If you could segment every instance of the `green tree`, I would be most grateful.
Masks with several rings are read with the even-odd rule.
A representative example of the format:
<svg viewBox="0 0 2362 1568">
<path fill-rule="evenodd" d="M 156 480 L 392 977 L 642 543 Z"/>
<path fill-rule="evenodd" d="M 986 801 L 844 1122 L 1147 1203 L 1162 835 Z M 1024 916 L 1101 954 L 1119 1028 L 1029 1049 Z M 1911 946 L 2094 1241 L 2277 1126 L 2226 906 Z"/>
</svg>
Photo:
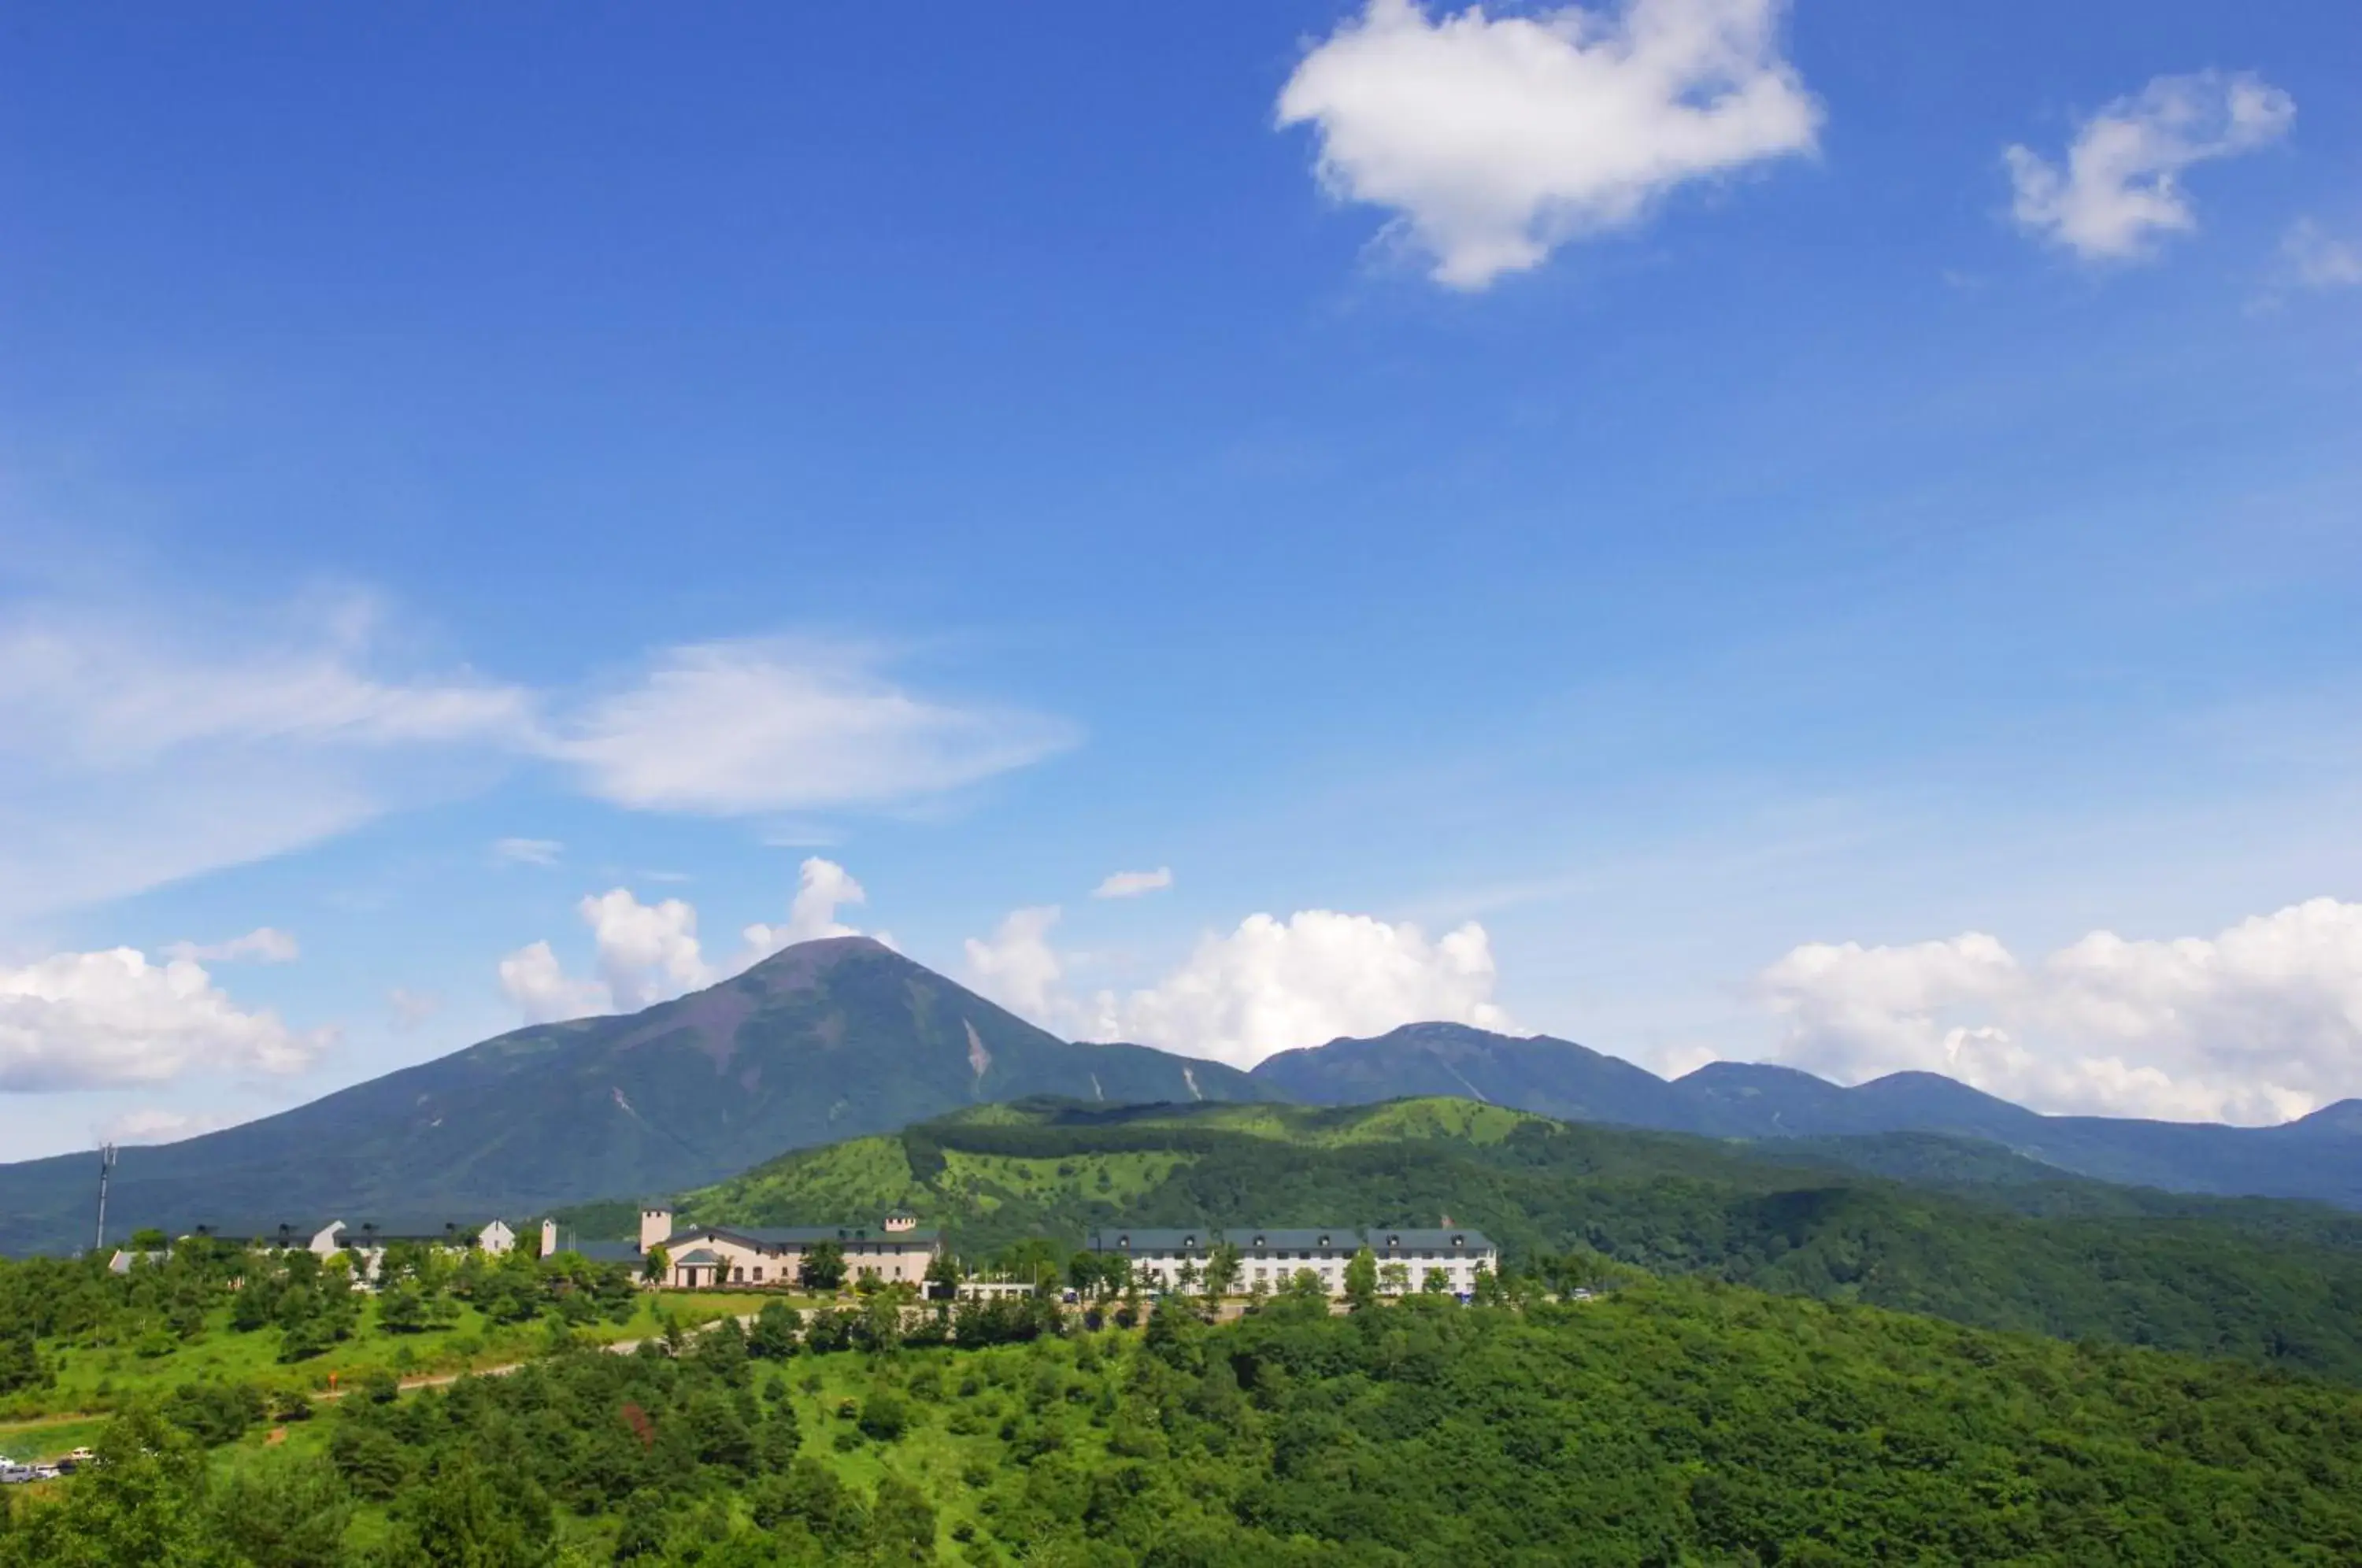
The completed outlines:
<svg viewBox="0 0 2362 1568">
<path fill-rule="evenodd" d="M 1217 1302 L 1229 1294 L 1241 1272 L 1241 1255 L 1236 1246 L 1225 1241 L 1215 1243 L 1210 1249 L 1205 1269 L 1206 1294 Z"/>
<path fill-rule="evenodd" d="M 275 1465 L 267 1475 L 249 1468 L 231 1470 L 214 1485 L 208 1512 L 214 1534 L 237 1554 L 237 1561 L 253 1568 L 314 1568 L 343 1562 L 343 1539 L 353 1510 L 348 1490 L 338 1473 L 321 1458 L 304 1458 Z"/>
<path fill-rule="evenodd" d="M 1450 1278 L 1447 1271 L 1441 1267 L 1430 1266 L 1424 1271 L 1421 1286 L 1422 1292 L 1430 1295 L 1445 1295 L 1450 1293 Z"/>
<path fill-rule="evenodd" d="M 1376 1260 L 1371 1249 L 1364 1246 L 1358 1249 L 1345 1265 L 1343 1272 L 1344 1296 L 1355 1311 L 1365 1310 L 1374 1305 L 1377 1294 L 1378 1275 Z"/>
<path fill-rule="evenodd" d="M 799 1282 L 806 1290 L 833 1293 L 840 1288 L 846 1275 L 846 1264 L 842 1247 L 833 1240 L 823 1240 L 802 1253 L 799 1259 L 798 1275 Z"/>
<path fill-rule="evenodd" d="M 641 1273 L 643 1279 L 652 1284 L 661 1285 L 668 1281 L 671 1271 L 671 1263 L 668 1250 L 660 1243 L 650 1247 L 645 1258 Z"/>
<path fill-rule="evenodd" d="M 26 1508 L 0 1538 L 0 1568 L 228 1568 L 231 1562 L 206 1527 L 207 1464 L 197 1444 L 149 1412 L 133 1411 L 110 1422 L 95 1444 L 99 1461 L 62 1490 L 55 1504 Z"/>
<path fill-rule="evenodd" d="M 1400 1262 L 1389 1262 L 1379 1268 L 1378 1275 L 1380 1286 L 1385 1294 L 1397 1297 L 1407 1294 L 1409 1287 L 1410 1271 L 1407 1264 Z"/>
<path fill-rule="evenodd" d="M 393 1334 L 412 1334 L 423 1331 L 427 1326 L 426 1301 L 415 1281 L 405 1279 L 388 1286 L 380 1297 L 378 1306 L 379 1326 L 382 1331 Z"/>
<path fill-rule="evenodd" d="M 802 1316 L 798 1309 L 783 1302 L 772 1301 L 766 1303 L 757 1314 L 747 1336 L 747 1353 L 755 1359 L 777 1362 L 788 1360 L 797 1353 Z"/>
<path fill-rule="evenodd" d="M 878 1481 L 869 1518 L 870 1562 L 879 1564 L 931 1564 L 939 1561 L 935 1551 L 936 1513 L 914 1485 L 890 1474 Z"/>
<path fill-rule="evenodd" d="M 435 1568 L 538 1568 L 548 1561 L 554 1520 L 546 1499 L 530 1482 L 513 1479 L 498 1485 L 469 1451 L 463 1448 L 444 1455 L 419 1485 L 404 1489 L 394 1503 L 389 1554 L 392 1562 Z"/>
</svg>

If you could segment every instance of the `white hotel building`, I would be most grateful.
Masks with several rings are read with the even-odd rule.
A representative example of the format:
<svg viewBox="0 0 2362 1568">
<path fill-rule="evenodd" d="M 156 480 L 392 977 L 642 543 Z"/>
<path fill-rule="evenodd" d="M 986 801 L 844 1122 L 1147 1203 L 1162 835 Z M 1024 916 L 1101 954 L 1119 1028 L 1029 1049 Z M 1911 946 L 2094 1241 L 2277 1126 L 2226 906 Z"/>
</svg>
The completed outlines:
<svg viewBox="0 0 2362 1568">
<path fill-rule="evenodd" d="M 1092 1252 L 1129 1257 L 1134 1279 L 1147 1289 L 1179 1289 L 1185 1264 L 1196 1286 L 1215 1245 L 1226 1242 L 1238 1253 L 1239 1275 L 1231 1287 L 1234 1293 L 1281 1289 L 1302 1269 L 1315 1273 L 1331 1297 L 1343 1295 L 1345 1266 L 1363 1246 L 1371 1250 L 1378 1266 L 1382 1290 L 1394 1291 L 1386 1283 L 1389 1264 L 1401 1265 L 1409 1293 L 1422 1290 L 1429 1270 L 1440 1270 L 1449 1294 L 1464 1297 L 1473 1292 L 1477 1270 L 1498 1273 L 1498 1250 L 1481 1231 L 1466 1227 L 1425 1228 L 1363 1226 L 1291 1228 L 1234 1226 L 1218 1229 L 1109 1227 L 1091 1231 L 1087 1243 Z"/>
</svg>

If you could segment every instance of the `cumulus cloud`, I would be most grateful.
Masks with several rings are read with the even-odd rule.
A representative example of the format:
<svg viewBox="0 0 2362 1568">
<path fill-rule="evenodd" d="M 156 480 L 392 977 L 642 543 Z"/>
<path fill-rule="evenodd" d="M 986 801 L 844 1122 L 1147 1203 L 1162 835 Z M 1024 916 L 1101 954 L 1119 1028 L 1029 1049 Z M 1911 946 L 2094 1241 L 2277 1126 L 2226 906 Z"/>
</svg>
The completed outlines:
<svg viewBox="0 0 2362 1568">
<path fill-rule="evenodd" d="M 1005 917 L 990 940 L 967 939 L 964 944 L 967 977 L 977 990 L 1018 1012 L 1054 1027 L 1070 1026 L 1076 1017 L 1074 1003 L 1058 988 L 1065 966 L 1046 938 L 1062 913 L 1055 905 L 1018 909 Z"/>
<path fill-rule="evenodd" d="M 292 962 L 300 956 L 299 944 L 291 934 L 265 926 L 221 944 L 201 944 L 184 942 L 172 944 L 165 950 L 169 958 L 199 962 L 251 961 L 270 964 Z"/>
<path fill-rule="evenodd" d="M 711 643 L 671 650 L 635 683 L 591 703 L 558 728 L 546 744 L 549 754 L 576 766 L 589 793 L 635 809 L 733 815 L 886 803 L 953 790 L 1039 760 L 1074 743 L 1073 730 L 1062 722 L 1026 712 L 924 700 L 888 681 L 861 651 L 774 640 Z"/>
<path fill-rule="evenodd" d="M 1173 875 L 1169 867 L 1160 867 L 1153 871 L 1119 871 L 1109 876 L 1093 890 L 1092 897 L 1102 900 L 1130 898 L 1170 888 L 1173 882 Z"/>
<path fill-rule="evenodd" d="M 1782 0 L 1630 0 L 1617 16 L 1570 6 L 1529 16 L 1488 16 L 1480 6 L 1432 19 L 1415 0 L 1370 0 L 1365 9 L 1309 51 L 1281 91 L 1277 124 L 1315 127 L 1320 183 L 1336 197 L 1394 210 L 1400 236 L 1431 258 L 1433 278 L 1452 288 L 1481 289 L 1504 273 L 1533 268 L 1568 239 L 1636 224 L 1660 196 L 1683 183 L 1814 149 L 1822 111 L 1778 46 Z"/>
<path fill-rule="evenodd" d="M 509 955 L 499 965 L 501 988 L 528 1022 L 551 1021 L 608 1012 L 635 1010 L 724 979 L 791 944 L 828 937 L 864 934 L 836 919 L 840 907 L 866 902 L 866 891 L 843 866 L 817 856 L 803 861 L 787 921 L 780 924 L 754 923 L 744 928 L 744 949 L 722 966 L 707 961 L 698 935 L 698 911 L 680 898 L 646 904 L 626 888 L 580 899 L 576 909 L 592 936 L 596 978 L 570 977 L 547 941 L 535 942 Z M 890 945 L 890 937 L 879 932 L 875 938 Z"/>
<path fill-rule="evenodd" d="M 966 943 L 967 975 L 980 991 L 1049 1027 L 1087 1039 L 1131 1040 L 1248 1067 L 1278 1050 L 1322 1043 L 1338 1036 L 1376 1034 L 1407 1022 L 1448 1020 L 1506 1032 L 1516 1025 L 1492 998 L 1496 967 L 1485 930 L 1472 922 L 1431 942 L 1417 925 L 1324 911 L 1299 911 L 1284 922 L 1265 913 L 1250 916 L 1230 933 L 1205 936 L 1185 964 L 1156 985 L 1125 993 L 1104 989 L 1086 1000 L 1062 988 L 1067 964 L 1047 940 L 1060 911 L 1048 906 L 1012 911 L 990 940 Z"/>
<path fill-rule="evenodd" d="M 652 905 L 641 903 L 631 891 L 620 888 L 579 900 L 578 911 L 593 933 L 599 976 L 615 1010 L 630 1011 L 712 983 L 718 976 L 702 956 L 697 933 L 697 911 L 684 900 L 669 899 Z"/>
<path fill-rule="evenodd" d="M 784 925 L 751 924 L 742 933 L 748 952 L 740 967 L 799 942 L 861 934 L 856 928 L 837 922 L 836 911 L 841 906 L 866 904 L 866 895 L 860 883 L 841 865 L 820 856 L 806 857 L 800 868 L 798 891 L 790 905 L 789 917 Z"/>
<path fill-rule="evenodd" d="M 1760 977 L 1764 999 L 1786 1022 L 1781 1059 L 1849 1082 L 1908 1068 L 1940 1072 L 2045 1110 L 2266 1123 L 2279 1121 L 2362 1089 L 2362 905 L 2319 899 L 2247 920 L 2212 937 L 2136 942 L 2099 931 L 2032 964 L 2023 963 L 1992 936 L 1976 933 L 1903 946 L 1812 944 L 1792 950 Z"/>
<path fill-rule="evenodd" d="M 158 965 L 134 948 L 59 954 L 20 968 L 0 970 L 0 1091 L 40 1091 L 169 1081 L 191 1073 L 262 1072 L 282 1075 L 301 1071 L 333 1040 L 331 1031 L 292 1032 L 272 1011 L 243 1010 L 215 986 L 203 966 L 184 957 Z"/>
<path fill-rule="evenodd" d="M 504 837 L 495 841 L 490 853 L 495 865 L 511 865 L 552 867 L 558 864 L 565 845 L 559 841 L 524 837 Z"/>
<path fill-rule="evenodd" d="M 2023 230 L 2067 248 L 2087 261 L 2123 261 L 2151 254 L 2156 238 L 2195 229 L 2196 217 L 2180 182 L 2183 172 L 2196 163 L 2253 152 L 2287 134 L 2296 111 L 2291 96 L 2252 74 L 2210 72 L 2155 78 L 2136 95 L 2115 100 L 2079 127 L 2060 166 L 2020 144 L 2005 149 L 2004 159 L 2014 187 L 2013 216 Z"/>
<path fill-rule="evenodd" d="M 527 1023 L 553 1022 L 614 1011 L 613 999 L 603 982 L 569 977 L 548 942 L 542 939 L 519 949 L 499 961 L 498 975 L 502 990 Z"/>
</svg>

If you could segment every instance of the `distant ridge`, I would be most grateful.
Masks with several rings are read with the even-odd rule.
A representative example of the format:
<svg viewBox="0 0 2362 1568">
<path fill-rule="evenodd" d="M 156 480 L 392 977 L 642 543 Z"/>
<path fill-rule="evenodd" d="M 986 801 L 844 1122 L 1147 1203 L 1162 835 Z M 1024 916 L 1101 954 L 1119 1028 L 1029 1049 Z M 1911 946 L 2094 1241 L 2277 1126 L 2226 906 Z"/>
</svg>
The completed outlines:
<svg viewBox="0 0 2362 1568">
<path fill-rule="evenodd" d="M 2257 1128 L 2036 1113 L 1940 1075 L 1905 1071 L 1848 1088 L 1789 1066 L 1719 1062 L 1670 1082 L 1628 1063 L 1551 1036 L 1510 1037 L 1459 1024 L 1421 1023 L 1378 1035 L 1276 1054 L 1252 1074 L 1295 1100 L 1351 1105 L 1413 1095 L 1469 1094 L 1501 1105 L 1555 1117 L 1734 1138 L 1808 1139 L 1903 1132 L 1936 1133 L 1986 1141 L 2045 1165 L 2108 1181 L 2190 1192 L 2307 1198 L 2362 1209 L 2362 1100 L 2345 1099 L 2280 1127 Z"/>
<path fill-rule="evenodd" d="M 265 1220 L 275 1222 L 446 1209 L 456 1218 L 527 1211 L 601 1197 L 668 1192 L 713 1180 L 792 1149 L 889 1130 L 979 1102 L 1040 1095 L 1124 1102 L 1274 1098 L 1275 1091 L 1231 1067 L 1141 1047 L 1070 1044 L 866 937 L 841 937 L 790 946 L 729 980 L 636 1013 L 527 1027 L 250 1123 L 163 1146 L 124 1148 L 110 1199 L 111 1230 Z M 69 1248 L 89 1244 L 91 1156 L 70 1155 L 0 1166 L 0 1251 Z"/>
</svg>

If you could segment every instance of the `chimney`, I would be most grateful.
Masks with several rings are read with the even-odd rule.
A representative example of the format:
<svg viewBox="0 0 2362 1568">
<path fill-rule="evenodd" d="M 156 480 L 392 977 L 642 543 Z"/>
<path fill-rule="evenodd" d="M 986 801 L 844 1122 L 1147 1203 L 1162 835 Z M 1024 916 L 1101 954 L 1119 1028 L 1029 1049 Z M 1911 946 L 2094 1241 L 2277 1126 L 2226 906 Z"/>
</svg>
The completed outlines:
<svg viewBox="0 0 2362 1568">
<path fill-rule="evenodd" d="M 673 1211 L 668 1207 L 644 1207 L 641 1212 L 638 1248 L 643 1255 L 668 1240 L 672 1231 Z"/>
<path fill-rule="evenodd" d="M 557 1250 L 557 1225 L 554 1218 L 546 1218 L 542 1223 L 541 1231 L 541 1256 L 546 1257 L 553 1256 Z"/>
</svg>

